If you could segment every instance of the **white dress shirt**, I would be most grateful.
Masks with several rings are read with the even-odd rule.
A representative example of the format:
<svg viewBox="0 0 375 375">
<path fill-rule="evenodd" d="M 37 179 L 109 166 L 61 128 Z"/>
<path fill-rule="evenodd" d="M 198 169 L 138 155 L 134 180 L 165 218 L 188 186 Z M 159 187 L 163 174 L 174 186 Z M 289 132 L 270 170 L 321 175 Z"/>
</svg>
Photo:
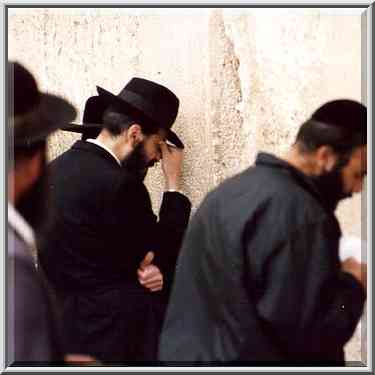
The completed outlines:
<svg viewBox="0 0 375 375">
<path fill-rule="evenodd" d="M 118 158 L 113 152 L 113 151 L 109 149 L 106 145 L 96 139 L 90 139 L 92 138 L 85 140 L 88 142 L 95 144 L 103 149 L 109 153 L 115 159 L 117 163 L 121 166 L 121 162 Z"/>
</svg>

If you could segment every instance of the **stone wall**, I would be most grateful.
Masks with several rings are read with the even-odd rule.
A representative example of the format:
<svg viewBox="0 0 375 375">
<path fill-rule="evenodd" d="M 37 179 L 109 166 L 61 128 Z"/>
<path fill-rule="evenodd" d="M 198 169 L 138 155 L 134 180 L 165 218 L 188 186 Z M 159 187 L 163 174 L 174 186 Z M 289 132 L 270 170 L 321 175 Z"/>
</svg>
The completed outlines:
<svg viewBox="0 0 375 375">
<path fill-rule="evenodd" d="M 131 77 L 136 76 L 154 80 L 171 88 L 181 99 L 180 111 L 174 128 L 186 143 L 186 152 L 183 177 L 183 190 L 191 199 L 195 209 L 207 192 L 227 177 L 242 170 L 253 162 L 259 149 L 282 155 L 293 141 L 298 127 L 319 105 L 328 100 L 345 97 L 363 101 L 361 74 L 365 65 L 361 61 L 362 43 L 360 12 L 349 9 L 105 9 L 10 9 L 9 14 L 9 28 L 8 43 L 9 58 L 23 63 L 36 75 L 42 89 L 61 94 L 74 103 L 80 111 L 76 122 L 81 121 L 85 100 L 96 93 L 95 85 L 99 85 L 115 93 L 119 92 Z M 341 204 L 338 213 L 344 232 L 360 236 L 366 221 L 366 212 L 361 210 L 361 195 Z M 156 211 L 163 191 L 163 179 L 159 167 L 149 171 L 146 181 Z M 54 158 L 69 147 L 79 137 L 75 134 L 60 132 L 51 138 L 50 157 Z M 347 360 L 366 361 L 366 348 L 359 329 L 347 348 Z"/>
</svg>

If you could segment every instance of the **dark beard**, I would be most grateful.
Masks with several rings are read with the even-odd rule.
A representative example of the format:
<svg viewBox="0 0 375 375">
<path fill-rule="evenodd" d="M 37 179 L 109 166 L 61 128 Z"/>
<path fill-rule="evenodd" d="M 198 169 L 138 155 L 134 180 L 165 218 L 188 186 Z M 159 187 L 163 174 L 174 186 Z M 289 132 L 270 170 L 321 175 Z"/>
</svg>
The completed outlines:
<svg viewBox="0 0 375 375">
<path fill-rule="evenodd" d="M 48 179 L 46 163 L 44 159 L 43 166 L 43 170 L 41 175 L 35 183 L 31 186 L 29 190 L 22 195 L 15 206 L 17 210 L 34 230 L 36 237 L 38 237 L 45 228 L 49 220 L 47 215 L 49 203 L 48 196 Z"/>
<path fill-rule="evenodd" d="M 335 211 L 340 201 L 347 198 L 349 198 L 353 195 L 350 193 L 346 193 L 344 190 L 344 186 L 342 174 L 342 170 L 344 166 L 341 162 L 340 164 L 335 167 L 333 171 L 322 175 L 313 177 L 314 182 L 322 196 L 329 210 Z"/>
<path fill-rule="evenodd" d="M 156 161 L 152 160 L 148 163 L 144 148 L 144 142 L 140 142 L 134 149 L 122 162 L 122 168 L 132 175 L 139 179 L 143 181 L 146 176 L 149 167 L 153 166 Z"/>
</svg>

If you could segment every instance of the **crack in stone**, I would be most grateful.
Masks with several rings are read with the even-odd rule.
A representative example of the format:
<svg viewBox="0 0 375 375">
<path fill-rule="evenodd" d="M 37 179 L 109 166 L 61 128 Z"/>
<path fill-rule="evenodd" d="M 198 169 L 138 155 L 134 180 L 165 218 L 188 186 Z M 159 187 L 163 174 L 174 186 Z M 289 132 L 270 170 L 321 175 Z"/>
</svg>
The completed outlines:
<svg viewBox="0 0 375 375">
<path fill-rule="evenodd" d="M 236 53 L 233 40 L 225 25 L 223 17 L 222 10 L 213 12 L 211 17 L 212 35 L 210 46 L 211 50 L 211 61 L 210 65 L 211 71 L 211 114 L 210 118 L 211 126 L 212 143 L 214 170 L 214 184 L 216 185 L 234 173 L 238 172 L 239 159 L 237 156 L 243 142 L 241 138 L 241 130 L 243 126 L 243 116 L 238 106 L 242 101 L 242 93 L 241 82 L 239 73 L 240 59 Z"/>
</svg>

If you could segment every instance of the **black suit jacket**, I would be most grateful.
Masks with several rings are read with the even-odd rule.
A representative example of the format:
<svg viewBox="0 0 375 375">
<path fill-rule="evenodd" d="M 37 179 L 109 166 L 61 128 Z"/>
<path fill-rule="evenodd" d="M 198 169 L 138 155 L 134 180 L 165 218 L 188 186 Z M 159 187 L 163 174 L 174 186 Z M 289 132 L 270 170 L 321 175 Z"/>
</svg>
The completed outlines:
<svg viewBox="0 0 375 375">
<path fill-rule="evenodd" d="M 173 277 L 175 263 L 181 242 L 190 214 L 190 202 L 183 194 L 171 192 L 164 193 L 159 222 L 153 212 L 148 192 L 142 181 L 122 169 L 111 155 L 99 146 L 88 142 L 78 141 L 66 152 L 52 162 L 49 168 L 52 217 L 52 224 L 47 232 L 40 256 L 41 263 L 49 279 L 64 298 L 65 324 L 71 326 L 67 341 L 68 346 L 80 344 L 74 349 L 96 355 L 101 359 L 123 360 L 128 356 L 151 359 L 152 355 L 135 353 L 130 355 L 125 346 L 129 339 L 124 332 L 129 332 L 129 327 L 120 327 L 121 314 L 131 324 L 134 315 L 143 316 L 144 321 L 156 319 L 151 313 L 142 311 L 123 311 L 130 304 L 141 306 L 154 306 L 156 299 L 161 298 L 160 293 L 154 294 L 140 286 L 137 279 L 137 270 L 141 261 L 148 251 L 154 251 L 156 255 L 155 263 L 161 267 L 166 283 L 166 290 Z M 95 330 L 101 324 L 107 325 L 98 335 Z M 118 334 L 122 329 L 123 335 L 112 340 L 113 333 Z M 118 317 L 109 317 L 114 311 L 118 311 Z M 119 350 L 119 341 L 125 350 Z M 91 344 L 99 338 L 97 343 Z"/>
</svg>

